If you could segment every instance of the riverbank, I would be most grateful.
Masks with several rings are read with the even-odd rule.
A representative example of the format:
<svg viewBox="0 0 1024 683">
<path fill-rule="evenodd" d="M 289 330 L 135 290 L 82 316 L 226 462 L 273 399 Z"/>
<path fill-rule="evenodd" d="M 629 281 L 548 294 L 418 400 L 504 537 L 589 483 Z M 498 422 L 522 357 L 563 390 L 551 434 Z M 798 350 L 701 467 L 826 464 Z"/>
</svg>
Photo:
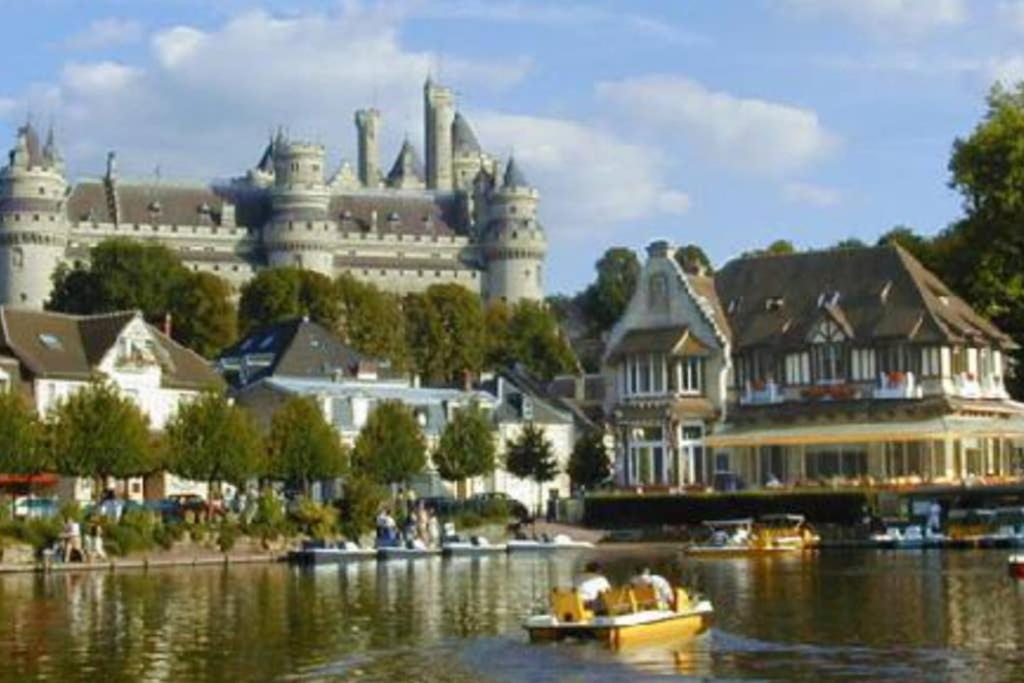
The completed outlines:
<svg viewBox="0 0 1024 683">
<path fill-rule="evenodd" d="M 222 565 L 232 565 L 280 562 L 286 560 L 286 555 L 280 553 L 246 554 L 222 553 L 224 554 L 196 556 L 173 556 L 169 557 L 155 556 L 120 558 L 89 562 L 70 562 L 0 563 L 0 574 L 31 573 L 56 573 L 141 570 Z"/>
</svg>

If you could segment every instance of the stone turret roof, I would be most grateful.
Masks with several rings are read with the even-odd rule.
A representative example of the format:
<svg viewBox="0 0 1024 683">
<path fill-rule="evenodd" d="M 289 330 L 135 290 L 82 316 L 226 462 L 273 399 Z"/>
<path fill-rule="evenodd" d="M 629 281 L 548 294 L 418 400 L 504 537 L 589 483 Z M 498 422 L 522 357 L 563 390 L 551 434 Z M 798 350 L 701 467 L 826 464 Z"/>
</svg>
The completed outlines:
<svg viewBox="0 0 1024 683">
<path fill-rule="evenodd" d="M 481 153 L 481 148 L 477 139 L 467 120 L 462 115 L 460 112 L 456 112 L 452 125 L 452 131 L 453 149 L 456 154 L 465 153 Z"/>
<path fill-rule="evenodd" d="M 510 157 L 506 167 L 503 179 L 503 187 L 507 188 L 526 187 L 530 186 L 516 161 L 514 157 Z"/>
<path fill-rule="evenodd" d="M 391 186 L 401 186 L 404 180 L 412 178 L 422 183 L 424 176 L 423 165 L 416 150 L 409 140 L 405 140 L 399 153 L 387 177 L 387 183 Z"/>
</svg>

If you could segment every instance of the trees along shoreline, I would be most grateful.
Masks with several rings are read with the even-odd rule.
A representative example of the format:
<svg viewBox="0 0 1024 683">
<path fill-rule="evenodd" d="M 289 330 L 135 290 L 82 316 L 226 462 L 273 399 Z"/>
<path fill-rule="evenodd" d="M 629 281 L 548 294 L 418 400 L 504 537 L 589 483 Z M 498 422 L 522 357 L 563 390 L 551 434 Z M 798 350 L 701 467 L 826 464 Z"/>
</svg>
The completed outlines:
<svg viewBox="0 0 1024 683">
<path fill-rule="evenodd" d="M 486 413 L 477 402 L 473 401 L 467 406 L 455 410 L 453 417 L 447 424 L 432 455 L 432 459 L 438 474 L 445 481 L 456 485 L 456 498 L 463 501 L 466 496 L 466 484 L 469 479 L 493 473 L 497 464 L 496 451 L 496 433 Z"/>
<path fill-rule="evenodd" d="M 542 429 L 532 422 L 527 422 L 517 436 L 506 446 L 505 468 L 509 473 L 521 479 L 534 481 L 537 491 L 537 504 L 536 509 L 538 513 L 543 512 L 543 484 L 552 481 L 560 472 L 553 446 Z"/>
</svg>

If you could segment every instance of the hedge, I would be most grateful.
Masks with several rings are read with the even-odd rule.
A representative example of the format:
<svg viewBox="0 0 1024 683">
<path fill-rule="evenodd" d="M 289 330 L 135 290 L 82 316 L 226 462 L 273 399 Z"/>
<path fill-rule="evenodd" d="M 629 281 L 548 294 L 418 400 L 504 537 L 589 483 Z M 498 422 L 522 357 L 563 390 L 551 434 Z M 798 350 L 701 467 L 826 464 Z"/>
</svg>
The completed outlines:
<svg viewBox="0 0 1024 683">
<path fill-rule="evenodd" d="M 787 513 L 804 515 L 810 523 L 850 525 L 860 522 L 866 505 L 870 507 L 869 495 L 861 491 L 831 492 L 754 492 L 746 493 L 677 495 L 655 494 L 640 495 L 636 494 L 598 495 L 587 497 L 585 501 L 584 524 L 592 527 L 614 529 L 674 525 L 698 524 L 704 521 L 756 517 L 767 514 Z"/>
</svg>

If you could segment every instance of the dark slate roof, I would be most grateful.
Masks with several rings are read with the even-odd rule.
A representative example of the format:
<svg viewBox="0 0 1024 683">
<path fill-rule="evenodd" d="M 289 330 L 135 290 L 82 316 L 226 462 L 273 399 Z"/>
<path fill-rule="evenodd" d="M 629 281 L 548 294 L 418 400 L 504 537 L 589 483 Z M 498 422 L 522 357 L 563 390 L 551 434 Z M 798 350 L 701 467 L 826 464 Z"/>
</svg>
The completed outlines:
<svg viewBox="0 0 1024 683">
<path fill-rule="evenodd" d="M 530 187 L 526 179 L 519 166 L 516 162 L 514 157 L 510 157 L 505 170 L 503 178 L 503 186 L 507 188 L 526 187 Z"/>
<path fill-rule="evenodd" d="M 244 360 L 249 369 L 243 383 L 249 384 L 270 376 L 334 378 L 338 376 L 351 377 L 355 375 L 360 363 L 375 362 L 343 343 L 327 329 L 306 319 L 293 319 L 255 329 L 219 356 L 218 363 L 222 370 L 239 368 Z"/>
<path fill-rule="evenodd" d="M 203 225 L 219 225 L 224 201 L 222 193 L 213 187 L 197 185 L 193 186 L 177 185 L 135 184 L 118 181 L 116 188 L 119 212 L 119 224 Z M 111 222 L 106 184 L 99 180 L 85 180 L 75 186 L 68 201 L 68 216 L 72 222 L 88 221 Z"/>
<path fill-rule="evenodd" d="M 1012 345 L 1010 338 L 975 312 L 900 246 L 891 246 L 741 258 L 728 263 L 715 275 L 715 288 L 732 332 L 734 350 L 756 347 L 796 348 L 804 344 L 812 329 L 827 315 L 859 342 L 901 340 L 921 343 L 986 342 L 1005 347 Z"/>
<path fill-rule="evenodd" d="M 391 185 L 395 185 L 399 184 L 401 180 L 410 174 L 417 179 L 422 181 L 424 177 L 424 170 L 423 165 L 415 148 L 408 140 L 405 140 L 393 165 L 387 177 L 387 184 Z"/>
<path fill-rule="evenodd" d="M 424 193 L 410 195 L 387 191 L 334 195 L 331 199 L 328 211 L 329 218 L 339 221 L 342 231 L 373 231 L 381 233 L 433 236 L 449 236 L 463 232 L 460 224 L 458 199 L 453 195 L 432 195 Z M 376 210 L 376 229 L 370 216 Z"/>
<path fill-rule="evenodd" d="M 465 118 L 460 112 L 456 112 L 452 125 L 452 133 L 453 149 L 456 154 L 463 153 L 481 153 L 481 148 L 477 139 L 472 129 Z"/>
<path fill-rule="evenodd" d="M 714 276 L 690 274 L 686 273 L 686 278 L 696 293 L 704 299 L 710 307 L 713 318 L 721 333 L 727 337 L 731 336 L 729 322 L 715 288 L 715 281 Z"/>
<path fill-rule="evenodd" d="M 380 269 L 422 270 L 426 271 L 449 270 L 471 271 L 479 269 L 471 264 L 456 260 L 417 258 L 376 257 L 362 256 L 349 256 L 340 254 L 335 256 L 334 263 L 336 267 L 361 268 L 370 270 Z"/>
<path fill-rule="evenodd" d="M 638 328 L 627 330 L 613 350 L 609 353 L 609 357 L 619 356 L 640 353 L 653 353 L 671 354 L 676 353 L 686 338 L 688 331 L 687 326 L 670 326 L 654 328 Z"/>
<path fill-rule="evenodd" d="M 0 307 L 0 352 L 17 357 L 30 373 L 37 376 L 85 379 L 92 377 L 97 365 L 112 347 L 127 324 L 138 316 L 138 312 L 119 312 L 88 316 L 79 316 L 6 307 Z M 163 373 L 163 386 L 200 389 L 223 382 L 203 358 L 164 335 L 152 326 L 148 327 L 158 343 Z"/>
</svg>

